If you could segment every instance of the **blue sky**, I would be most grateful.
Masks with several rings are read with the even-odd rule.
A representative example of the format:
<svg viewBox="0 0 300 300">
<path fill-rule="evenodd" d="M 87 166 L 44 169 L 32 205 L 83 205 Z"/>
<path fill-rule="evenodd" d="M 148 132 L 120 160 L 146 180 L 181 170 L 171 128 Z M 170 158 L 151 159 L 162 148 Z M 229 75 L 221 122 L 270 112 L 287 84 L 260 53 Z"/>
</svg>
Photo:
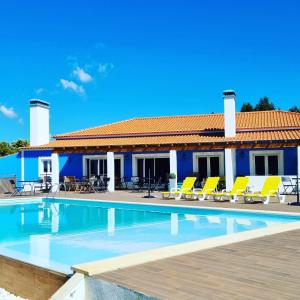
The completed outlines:
<svg viewBox="0 0 300 300">
<path fill-rule="evenodd" d="M 299 19 L 300 1 L 226 1 L 174 0 L 88 1 L 20 1 L 0 1 L 0 67 L 1 73 L 0 96 L 0 140 L 10 140 L 29 137 L 29 114 L 28 99 L 33 98 L 43 99 L 51 103 L 51 135 L 138 116 L 223 112 L 222 91 L 229 88 L 236 89 L 238 110 L 244 100 L 254 103 L 262 96 L 269 96 L 274 103 L 282 109 L 287 109 L 293 105 L 300 105 L 300 23 Z"/>
</svg>

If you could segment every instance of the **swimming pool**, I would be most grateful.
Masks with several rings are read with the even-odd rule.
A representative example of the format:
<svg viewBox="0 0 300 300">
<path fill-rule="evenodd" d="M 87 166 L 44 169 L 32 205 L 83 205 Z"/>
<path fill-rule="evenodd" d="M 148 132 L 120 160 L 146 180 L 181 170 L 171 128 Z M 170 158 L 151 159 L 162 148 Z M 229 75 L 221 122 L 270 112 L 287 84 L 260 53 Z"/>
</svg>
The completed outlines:
<svg viewBox="0 0 300 300">
<path fill-rule="evenodd" d="M 154 205 L 99 201 L 90 201 L 59 199 L 43 199 L 27 200 L 21 201 L 6 201 L 0 203 L 0 216 L 1 220 L 0 235 L 0 254 L 60 272 L 70 273 L 73 265 L 120 256 L 163 247 L 222 236 L 226 236 L 246 231 L 277 226 L 288 223 L 300 221 L 300 216 L 284 214 L 265 213 L 231 210 Z"/>
</svg>

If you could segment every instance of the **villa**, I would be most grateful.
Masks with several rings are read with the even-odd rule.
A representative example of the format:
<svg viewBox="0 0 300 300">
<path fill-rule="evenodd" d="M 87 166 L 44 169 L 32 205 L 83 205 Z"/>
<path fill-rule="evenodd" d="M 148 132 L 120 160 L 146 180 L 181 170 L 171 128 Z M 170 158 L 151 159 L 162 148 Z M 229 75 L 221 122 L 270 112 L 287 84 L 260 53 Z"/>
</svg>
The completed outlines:
<svg viewBox="0 0 300 300">
<path fill-rule="evenodd" d="M 110 124 L 57 135 L 51 141 L 49 135 L 49 103 L 36 99 L 30 100 L 30 146 L 22 149 L 17 153 L 0 159 L 0 173 L 12 174 L 25 185 L 34 186 L 38 178 L 43 179 L 42 190 L 49 193 L 12 198 L 2 194 L 0 209 L 3 225 L 0 229 L 0 287 L 14 294 L 31 299 L 97 299 L 112 299 L 112 295 L 117 299 L 187 299 L 218 295 L 224 299 L 235 297 L 258 299 L 262 292 L 282 298 L 286 295 L 298 296 L 299 254 L 300 215 L 296 206 L 270 202 L 267 212 L 260 203 L 251 205 L 232 202 L 219 202 L 207 200 L 201 205 L 196 201 L 179 200 L 145 199 L 139 193 L 115 192 L 121 179 L 130 182 L 133 178 L 150 177 L 162 183 L 162 187 L 166 188 L 169 180 L 200 182 L 207 178 L 205 185 L 222 177 L 228 190 L 241 179 L 252 189 L 261 189 L 262 183 L 275 179 L 278 183 L 275 190 L 272 186 L 269 192 L 277 192 L 280 177 L 290 177 L 295 181 L 300 172 L 300 113 L 278 111 L 235 112 L 235 91 L 227 90 L 224 94 L 224 114 L 213 114 L 135 118 Z M 110 193 L 90 193 L 82 194 L 66 191 L 63 198 L 57 191 L 66 176 L 85 178 L 91 183 L 96 176 L 109 179 L 107 188 Z M 50 177 L 52 183 L 50 191 L 44 188 Z M 5 180 L 12 181 L 7 175 Z"/>
<path fill-rule="evenodd" d="M 16 174 L 18 180 L 27 181 L 34 180 L 45 175 L 52 176 L 52 184 L 58 184 L 62 176 L 74 176 L 79 177 L 95 175 L 109 177 L 108 190 L 112 192 L 115 188 L 116 178 L 147 177 L 150 169 L 150 176 L 166 181 L 169 173 L 176 173 L 178 181 L 182 181 L 187 175 L 196 174 L 199 180 L 211 176 L 224 176 L 227 189 L 230 189 L 236 176 L 250 176 L 253 184 L 259 185 L 263 178 L 268 175 L 276 175 L 295 176 L 300 169 L 300 114 L 292 112 L 278 110 L 274 111 L 236 112 L 235 103 L 236 94 L 233 90 L 224 91 L 224 114 L 202 114 L 196 115 L 135 118 L 114 123 L 67 133 L 55 135 L 53 140 L 49 140 L 49 104 L 43 101 L 34 99 L 30 101 L 30 147 L 21 150 L 18 154 L 0 159 L 0 168 L 4 169 L 9 173 Z"/>
</svg>

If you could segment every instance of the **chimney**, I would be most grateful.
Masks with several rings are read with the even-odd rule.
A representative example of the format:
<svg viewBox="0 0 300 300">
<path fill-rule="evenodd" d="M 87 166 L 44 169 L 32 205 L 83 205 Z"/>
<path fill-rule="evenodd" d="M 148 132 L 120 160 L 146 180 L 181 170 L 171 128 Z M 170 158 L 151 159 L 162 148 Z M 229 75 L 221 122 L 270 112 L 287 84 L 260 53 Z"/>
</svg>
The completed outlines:
<svg viewBox="0 0 300 300">
<path fill-rule="evenodd" d="M 236 95 L 234 90 L 226 90 L 223 92 L 224 100 L 224 121 L 225 137 L 234 137 L 236 134 L 236 118 L 235 103 L 235 99 Z"/>
<path fill-rule="evenodd" d="M 49 129 L 49 103 L 39 99 L 30 99 L 30 146 L 37 146 L 49 143 L 50 138 Z"/>
</svg>

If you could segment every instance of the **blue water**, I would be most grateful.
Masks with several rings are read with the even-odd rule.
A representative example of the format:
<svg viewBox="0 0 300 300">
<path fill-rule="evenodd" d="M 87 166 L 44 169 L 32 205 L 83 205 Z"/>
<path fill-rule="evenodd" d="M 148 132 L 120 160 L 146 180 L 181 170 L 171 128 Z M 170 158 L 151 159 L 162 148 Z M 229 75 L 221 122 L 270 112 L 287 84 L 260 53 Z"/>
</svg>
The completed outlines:
<svg viewBox="0 0 300 300">
<path fill-rule="evenodd" d="M 300 216 L 295 216 L 261 213 L 229 211 L 210 209 L 171 207 L 135 204 L 70 200 L 45 199 L 38 201 L 25 201 L 11 205 L 11 201 L 0 205 L 0 253 L 30 263 L 65 273 L 71 273 L 70 267 L 76 264 L 123 255 L 176 244 L 236 233 L 244 231 L 268 227 L 290 222 L 300 221 Z"/>
</svg>

